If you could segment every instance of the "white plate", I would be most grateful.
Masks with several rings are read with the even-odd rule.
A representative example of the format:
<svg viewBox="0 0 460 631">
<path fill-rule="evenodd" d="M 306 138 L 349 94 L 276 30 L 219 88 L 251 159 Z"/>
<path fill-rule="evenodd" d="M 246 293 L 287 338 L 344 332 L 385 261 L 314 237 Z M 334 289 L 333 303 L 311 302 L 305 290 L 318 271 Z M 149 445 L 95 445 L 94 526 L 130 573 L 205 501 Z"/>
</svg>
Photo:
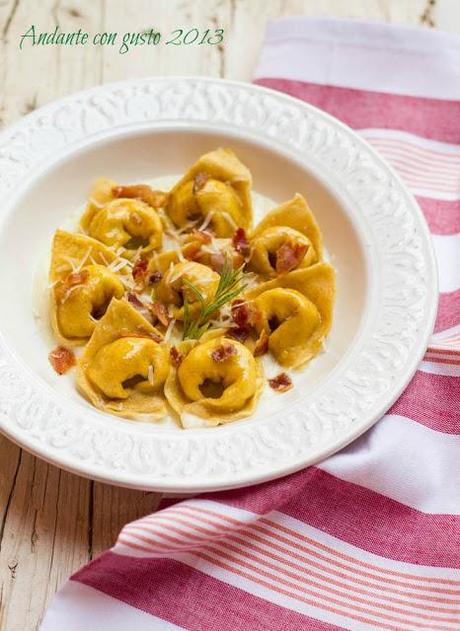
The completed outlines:
<svg viewBox="0 0 460 631">
<path fill-rule="evenodd" d="M 149 78 L 103 86 L 57 101 L 27 116 L 0 136 L 0 291 L 0 429 L 13 440 L 46 460 L 83 475 L 130 487 L 177 492 L 187 492 L 235 487 L 272 479 L 310 465 L 339 450 L 371 426 L 396 399 L 413 374 L 421 358 L 433 326 L 437 299 L 437 274 L 428 230 L 418 206 L 389 165 L 350 129 L 323 112 L 280 93 L 249 85 L 212 79 L 165 79 Z M 180 430 L 176 427 L 132 422 L 99 413 L 80 397 L 69 379 L 57 377 L 46 360 L 51 344 L 44 322 L 33 317 L 35 275 L 55 229 L 83 204 L 90 182 L 101 174 L 126 183 L 181 172 L 203 152 L 222 145 L 232 146 L 253 173 L 255 190 L 281 203 L 297 192 L 305 194 L 323 230 L 326 247 L 337 270 L 338 291 L 333 329 L 323 353 L 299 376 L 294 390 L 275 396 L 250 419 L 211 429 Z"/>
</svg>

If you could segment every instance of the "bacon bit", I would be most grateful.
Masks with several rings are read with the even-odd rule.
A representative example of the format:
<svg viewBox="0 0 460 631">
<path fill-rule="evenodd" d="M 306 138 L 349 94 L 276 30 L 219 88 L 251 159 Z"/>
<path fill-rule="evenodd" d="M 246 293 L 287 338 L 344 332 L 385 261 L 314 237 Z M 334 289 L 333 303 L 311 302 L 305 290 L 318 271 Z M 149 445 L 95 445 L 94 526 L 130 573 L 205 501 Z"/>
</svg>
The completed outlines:
<svg viewBox="0 0 460 631">
<path fill-rule="evenodd" d="M 292 381 L 290 377 L 285 373 L 281 373 L 273 378 L 268 380 L 270 387 L 276 391 L 281 392 L 285 392 L 293 387 Z"/>
<path fill-rule="evenodd" d="M 219 253 L 212 253 L 210 256 L 209 264 L 211 268 L 215 271 L 219 273 L 222 272 L 225 262 L 225 257 L 223 253 L 221 252 L 217 252 Z"/>
<path fill-rule="evenodd" d="M 245 301 L 241 299 L 236 299 L 232 301 L 231 308 L 231 316 L 237 327 L 242 328 L 249 327 L 251 323 L 251 310 L 249 304 Z"/>
<path fill-rule="evenodd" d="M 56 297 L 60 302 L 64 302 L 67 297 L 68 293 L 71 288 L 76 286 L 81 285 L 87 282 L 89 278 L 89 272 L 84 269 L 78 272 L 73 272 L 68 275 L 65 280 L 56 285 L 55 292 Z"/>
<path fill-rule="evenodd" d="M 305 244 L 285 242 L 277 251 L 276 256 L 276 264 L 275 268 L 277 273 L 280 274 L 286 273 L 296 268 L 304 258 L 309 246 Z"/>
<path fill-rule="evenodd" d="M 208 244 L 212 242 L 212 235 L 208 232 L 194 229 L 187 237 L 186 241 L 182 248 L 182 252 L 185 257 L 190 260 L 195 261 L 200 259 L 201 249 L 204 244 Z"/>
<path fill-rule="evenodd" d="M 252 329 L 253 315 L 254 317 L 253 310 L 248 303 L 241 299 L 236 299 L 232 301 L 231 310 L 231 317 L 236 326 L 229 330 L 229 335 L 230 335 L 239 341 L 244 342 L 250 335 Z"/>
<path fill-rule="evenodd" d="M 203 242 L 193 241 L 183 245 L 182 252 L 185 258 L 192 261 L 195 261 L 200 258 L 202 243 Z"/>
<path fill-rule="evenodd" d="M 74 353 L 70 350 L 62 346 L 58 346 L 49 353 L 48 358 L 53 368 L 57 374 L 61 375 L 66 373 L 71 368 L 76 365 L 76 359 Z"/>
<path fill-rule="evenodd" d="M 172 346 L 170 350 L 170 358 L 172 365 L 176 367 L 176 369 L 180 365 L 184 358 L 183 354 L 174 346 Z"/>
<path fill-rule="evenodd" d="M 84 284 L 89 278 L 89 271 L 84 269 L 78 272 L 73 272 L 68 275 L 65 281 L 66 286 L 69 288 L 76 285 Z"/>
<path fill-rule="evenodd" d="M 140 184 L 138 185 L 112 187 L 112 194 L 117 198 L 131 198 L 138 199 L 146 203 L 155 209 L 163 208 L 167 205 L 168 199 L 168 193 L 160 191 L 154 190 L 149 186 L 144 184 Z"/>
<path fill-rule="evenodd" d="M 164 305 L 158 302 L 154 302 L 150 304 L 149 303 L 148 307 L 151 312 L 158 322 L 164 326 L 168 326 L 169 322 L 168 315 L 166 308 Z"/>
<path fill-rule="evenodd" d="M 248 328 L 233 327 L 228 330 L 227 334 L 238 341 L 242 342 L 243 343 L 249 337 L 250 333 L 250 329 Z"/>
<path fill-rule="evenodd" d="M 132 277 L 136 283 L 144 283 L 148 272 L 148 263 L 147 259 L 141 257 L 136 260 L 132 269 Z"/>
<path fill-rule="evenodd" d="M 194 178 L 193 187 L 193 194 L 195 194 L 204 187 L 204 186 L 211 176 L 207 173 L 206 172 L 202 172 L 197 174 Z"/>
<path fill-rule="evenodd" d="M 145 306 L 140 300 L 136 294 L 129 292 L 126 294 L 126 298 L 128 301 L 130 303 L 137 308 L 143 309 L 146 307 Z"/>
<path fill-rule="evenodd" d="M 153 284 L 159 282 L 162 278 L 163 276 L 161 272 L 159 271 L 155 271 L 149 276 L 148 280 L 149 284 Z"/>
<path fill-rule="evenodd" d="M 208 244 L 212 242 L 212 236 L 209 232 L 202 230 L 193 229 L 191 235 L 191 237 L 196 239 L 200 241 L 204 244 Z"/>
<path fill-rule="evenodd" d="M 236 251 L 244 256 L 248 256 L 250 251 L 250 246 L 244 228 L 238 227 L 235 232 L 232 238 L 232 244 Z"/>
<path fill-rule="evenodd" d="M 261 333 L 256 343 L 253 354 L 256 357 L 260 356 L 268 352 L 269 342 L 269 336 L 266 331 L 262 329 Z"/>
<path fill-rule="evenodd" d="M 230 343 L 223 343 L 217 347 L 211 354 L 212 359 L 217 363 L 221 363 L 230 357 L 236 355 L 237 351 L 235 347 Z"/>
</svg>

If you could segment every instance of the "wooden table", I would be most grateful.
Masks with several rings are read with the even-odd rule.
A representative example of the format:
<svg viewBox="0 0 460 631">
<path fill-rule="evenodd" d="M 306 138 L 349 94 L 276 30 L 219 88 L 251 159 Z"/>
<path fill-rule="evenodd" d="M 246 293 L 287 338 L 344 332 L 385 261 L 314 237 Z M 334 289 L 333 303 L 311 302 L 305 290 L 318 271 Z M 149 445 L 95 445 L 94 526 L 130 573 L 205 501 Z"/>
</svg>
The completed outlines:
<svg viewBox="0 0 460 631">
<path fill-rule="evenodd" d="M 210 75 L 250 81 L 262 41 L 267 21 L 283 15 L 301 14 L 355 17 L 437 27 L 460 32 L 460 3 L 456 0 L 77 0 L 3 0 L 0 4 L 0 124 L 3 128 L 27 113 L 51 100 L 100 83 L 148 75 Z M 84 479 L 60 470 L 35 458 L 0 436 L 0 631 L 28 631 L 36 628 L 50 599 L 71 573 L 112 544 L 123 524 L 155 510 L 159 500 L 158 494 L 126 490 Z M 225 43 L 220 46 L 183 46 L 134 49 L 124 56 L 111 47 L 26 47 L 19 51 L 19 38 L 33 23 L 40 31 L 52 31 L 57 24 L 62 31 L 115 32 L 138 31 L 153 28 L 170 33 L 175 27 L 225 28 Z"/>
</svg>

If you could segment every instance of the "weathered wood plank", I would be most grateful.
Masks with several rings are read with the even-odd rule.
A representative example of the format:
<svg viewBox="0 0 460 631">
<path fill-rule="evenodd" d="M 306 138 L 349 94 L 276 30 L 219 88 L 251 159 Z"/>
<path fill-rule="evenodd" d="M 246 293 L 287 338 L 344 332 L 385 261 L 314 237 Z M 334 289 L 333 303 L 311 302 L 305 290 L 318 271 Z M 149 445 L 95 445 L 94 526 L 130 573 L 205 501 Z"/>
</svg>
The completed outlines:
<svg viewBox="0 0 460 631">
<path fill-rule="evenodd" d="M 37 622 L 37 615 L 44 609 L 50 596 L 72 571 L 88 560 L 89 500 L 89 482 L 45 463 L 24 452 L 18 457 L 18 448 L 2 438 L 2 462 L 16 462 L 14 475 L 9 475 L 10 500 L 4 515 L 4 526 L 1 544 L 1 559 L 0 572 L 3 598 L 2 621 L 6 629 L 33 629 Z"/>
</svg>

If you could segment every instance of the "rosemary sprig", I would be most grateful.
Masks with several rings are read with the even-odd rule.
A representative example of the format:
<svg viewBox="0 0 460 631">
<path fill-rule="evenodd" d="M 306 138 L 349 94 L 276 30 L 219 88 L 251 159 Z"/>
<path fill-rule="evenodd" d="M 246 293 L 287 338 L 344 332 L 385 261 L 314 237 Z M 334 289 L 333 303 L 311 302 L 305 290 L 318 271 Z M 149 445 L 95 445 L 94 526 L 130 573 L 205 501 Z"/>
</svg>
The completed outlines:
<svg viewBox="0 0 460 631">
<path fill-rule="evenodd" d="M 192 319 L 190 312 L 190 304 L 186 295 L 184 292 L 184 308 L 183 339 L 199 339 L 206 331 L 210 325 L 208 319 L 210 315 L 217 311 L 224 305 L 232 300 L 244 290 L 245 286 L 242 282 L 242 267 L 234 269 L 228 257 L 226 257 L 221 274 L 218 286 L 215 293 L 214 297 L 207 303 L 198 288 L 188 280 L 184 279 L 184 283 L 195 295 L 200 303 L 200 310 L 196 319 Z"/>
</svg>

